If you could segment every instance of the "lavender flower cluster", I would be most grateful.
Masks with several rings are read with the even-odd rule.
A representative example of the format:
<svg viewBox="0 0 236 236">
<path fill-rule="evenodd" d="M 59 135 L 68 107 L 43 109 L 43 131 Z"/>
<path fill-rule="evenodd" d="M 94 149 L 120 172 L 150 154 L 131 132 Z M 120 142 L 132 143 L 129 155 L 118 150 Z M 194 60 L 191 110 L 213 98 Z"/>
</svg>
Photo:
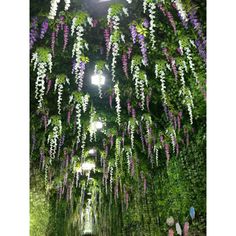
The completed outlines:
<svg viewBox="0 0 236 236">
<path fill-rule="evenodd" d="M 40 39 L 43 39 L 48 29 L 49 24 L 48 26 L 48 20 L 44 20 L 46 21 L 43 21 L 41 28 L 40 37 Z"/>
<path fill-rule="evenodd" d="M 137 36 L 138 34 L 137 33 L 136 26 L 135 25 L 131 25 L 129 28 L 130 30 L 133 42 L 134 45 L 136 42 Z"/>
<path fill-rule="evenodd" d="M 37 25 L 38 21 L 37 17 L 34 17 L 32 20 L 30 32 L 30 48 L 31 50 L 33 46 L 35 42 L 36 42 L 39 35 L 38 36 Z"/>
<path fill-rule="evenodd" d="M 197 31 L 198 37 L 198 38 L 195 43 L 198 49 L 199 53 L 199 54 L 203 59 L 206 63 L 206 40 L 203 33 L 201 25 L 197 17 L 197 15 L 196 10 L 193 10 L 189 12 L 188 17 L 195 30 Z"/>
<path fill-rule="evenodd" d="M 122 59 L 123 70 L 126 76 L 127 78 L 128 76 L 128 62 L 127 55 L 128 54 L 124 53 L 123 52 Z"/>
<path fill-rule="evenodd" d="M 141 48 L 142 58 L 143 56 L 143 63 L 146 67 L 148 64 L 147 51 L 147 47 L 145 42 L 145 38 L 144 35 L 140 34 L 138 34 L 139 43 Z"/>
<path fill-rule="evenodd" d="M 63 50 L 64 52 L 68 43 L 69 33 L 69 29 L 68 25 L 65 24 L 64 27 L 64 41 Z"/>
</svg>

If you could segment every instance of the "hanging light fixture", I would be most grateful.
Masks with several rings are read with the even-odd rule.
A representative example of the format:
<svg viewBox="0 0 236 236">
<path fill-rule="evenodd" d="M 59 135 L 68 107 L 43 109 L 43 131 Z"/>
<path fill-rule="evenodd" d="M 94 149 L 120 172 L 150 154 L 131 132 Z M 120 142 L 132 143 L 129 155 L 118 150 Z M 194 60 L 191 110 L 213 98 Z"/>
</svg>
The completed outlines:
<svg viewBox="0 0 236 236">
<path fill-rule="evenodd" d="M 100 121 L 96 121 L 92 123 L 92 125 L 93 129 L 98 130 L 102 129 L 103 127 L 103 123 Z"/>
<path fill-rule="evenodd" d="M 94 74 L 91 78 L 91 83 L 95 85 L 100 86 L 105 84 L 105 76 L 101 74 Z"/>
<path fill-rule="evenodd" d="M 93 148 L 91 149 L 90 149 L 88 153 L 91 155 L 92 155 L 96 154 L 96 150 Z"/>
<path fill-rule="evenodd" d="M 95 170 L 95 163 L 89 162 L 84 162 L 81 166 L 82 171 L 88 171 Z"/>
</svg>

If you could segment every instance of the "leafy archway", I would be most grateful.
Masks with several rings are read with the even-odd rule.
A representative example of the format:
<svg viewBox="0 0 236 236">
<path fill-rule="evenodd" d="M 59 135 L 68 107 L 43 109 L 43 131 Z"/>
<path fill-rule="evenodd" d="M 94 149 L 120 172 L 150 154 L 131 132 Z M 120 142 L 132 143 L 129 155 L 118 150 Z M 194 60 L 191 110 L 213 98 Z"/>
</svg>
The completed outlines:
<svg viewBox="0 0 236 236">
<path fill-rule="evenodd" d="M 44 235 L 163 235 L 184 232 L 185 235 L 204 235 L 206 224 L 205 193 L 205 173 L 206 163 L 205 149 L 206 63 L 205 12 L 205 3 L 175 0 L 171 1 L 133 0 L 108 2 L 98 1 L 40 1 L 32 0 L 31 7 L 30 47 L 31 65 L 31 115 L 31 148 L 30 152 L 32 197 L 35 191 L 43 192 L 35 187 L 39 182 L 44 184 L 44 192 L 40 199 L 50 205 L 45 211 L 49 219 Z M 38 235 L 36 226 L 32 225 L 32 234 Z"/>
</svg>

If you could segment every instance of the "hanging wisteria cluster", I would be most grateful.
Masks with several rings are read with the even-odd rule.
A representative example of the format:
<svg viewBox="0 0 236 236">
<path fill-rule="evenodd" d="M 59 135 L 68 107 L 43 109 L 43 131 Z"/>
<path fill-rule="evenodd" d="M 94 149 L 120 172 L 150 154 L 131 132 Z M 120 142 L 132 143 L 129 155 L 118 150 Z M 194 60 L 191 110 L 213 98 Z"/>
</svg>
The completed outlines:
<svg viewBox="0 0 236 236">
<path fill-rule="evenodd" d="M 51 74 L 52 70 L 52 56 L 48 49 L 40 48 L 36 50 L 36 52 L 32 54 L 31 64 L 32 62 L 34 65 L 33 70 L 36 70 L 37 67 L 37 76 L 35 84 L 35 97 L 38 101 L 38 108 L 39 110 L 42 106 L 44 93 L 45 93 L 45 80 L 48 70 Z"/>
<path fill-rule="evenodd" d="M 116 96 L 116 106 L 117 118 L 117 122 L 120 127 L 121 121 L 121 113 L 120 115 L 121 111 L 120 98 L 120 92 L 119 85 L 117 82 L 114 87 L 114 91 Z"/>
<path fill-rule="evenodd" d="M 141 57 L 139 56 L 135 56 L 132 58 L 131 65 L 131 73 L 133 73 L 133 80 L 135 83 L 135 89 L 136 99 L 140 100 L 141 102 L 141 109 L 144 110 L 145 102 L 145 94 L 144 90 L 148 85 L 147 75 L 146 75 L 145 71 L 140 70 L 140 68 L 139 66 L 141 61 Z"/>
<path fill-rule="evenodd" d="M 105 32 L 105 37 L 107 48 L 107 52 L 109 55 L 109 51 L 112 50 L 112 61 L 111 65 L 112 81 L 115 82 L 115 72 L 117 60 L 117 56 L 119 56 L 119 43 L 124 40 L 124 35 L 121 33 L 119 25 L 120 25 L 120 18 L 123 14 L 127 16 L 128 16 L 128 12 L 127 8 L 124 8 L 122 4 L 116 4 L 114 5 L 108 9 L 107 21 L 107 25 L 109 28 L 109 32 L 107 29 Z M 108 38 L 109 36 L 110 34 L 110 38 Z"/>
<path fill-rule="evenodd" d="M 69 84 L 69 79 L 65 76 L 67 75 L 62 74 L 62 75 L 57 76 L 54 87 L 54 91 L 58 91 L 58 97 L 57 101 L 58 113 L 60 116 L 61 112 L 61 106 L 62 98 L 63 88 L 65 84 L 65 83 Z"/>
<path fill-rule="evenodd" d="M 51 5 L 50 10 L 48 18 L 50 19 L 54 19 L 57 13 L 58 6 L 61 0 L 51 0 L 51 3 L 50 1 Z M 64 0 L 65 4 L 64 10 L 67 11 L 69 9 L 70 5 L 70 0 Z"/>
<path fill-rule="evenodd" d="M 87 58 L 84 54 L 85 50 L 89 50 L 87 42 L 83 39 L 85 28 L 85 27 L 88 23 L 91 27 L 92 25 L 92 20 L 87 14 L 83 13 L 77 16 L 79 17 L 74 17 L 72 21 L 71 32 L 71 36 L 73 36 L 75 32 L 76 34 L 76 38 L 73 47 L 72 53 L 72 57 L 76 56 L 75 57 L 75 62 L 73 70 L 75 74 L 76 83 L 78 84 L 78 89 L 80 92 L 83 86 L 83 81 L 85 70 L 86 63 L 90 62 L 89 61 L 88 56 Z"/>
<path fill-rule="evenodd" d="M 49 154 L 50 156 L 50 163 L 54 158 L 55 160 L 56 154 L 58 143 L 59 137 L 61 136 L 62 132 L 62 123 L 59 117 L 55 116 L 49 120 L 48 125 L 52 126 L 52 131 L 48 136 L 48 142 L 50 146 Z"/>
</svg>

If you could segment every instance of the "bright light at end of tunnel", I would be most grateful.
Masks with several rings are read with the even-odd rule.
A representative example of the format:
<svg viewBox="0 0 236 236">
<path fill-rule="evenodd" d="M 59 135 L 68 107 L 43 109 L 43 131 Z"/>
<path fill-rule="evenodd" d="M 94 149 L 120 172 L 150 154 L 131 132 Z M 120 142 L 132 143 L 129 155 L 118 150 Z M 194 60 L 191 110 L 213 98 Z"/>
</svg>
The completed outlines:
<svg viewBox="0 0 236 236">
<path fill-rule="evenodd" d="M 91 80 L 92 84 L 100 86 L 98 85 L 104 85 L 105 83 L 105 77 L 102 75 L 98 74 L 94 74 L 91 78 Z"/>
<path fill-rule="evenodd" d="M 95 169 L 95 164 L 93 163 L 88 162 L 84 162 L 81 167 L 82 170 L 85 171 L 92 171 L 90 170 Z"/>
</svg>

